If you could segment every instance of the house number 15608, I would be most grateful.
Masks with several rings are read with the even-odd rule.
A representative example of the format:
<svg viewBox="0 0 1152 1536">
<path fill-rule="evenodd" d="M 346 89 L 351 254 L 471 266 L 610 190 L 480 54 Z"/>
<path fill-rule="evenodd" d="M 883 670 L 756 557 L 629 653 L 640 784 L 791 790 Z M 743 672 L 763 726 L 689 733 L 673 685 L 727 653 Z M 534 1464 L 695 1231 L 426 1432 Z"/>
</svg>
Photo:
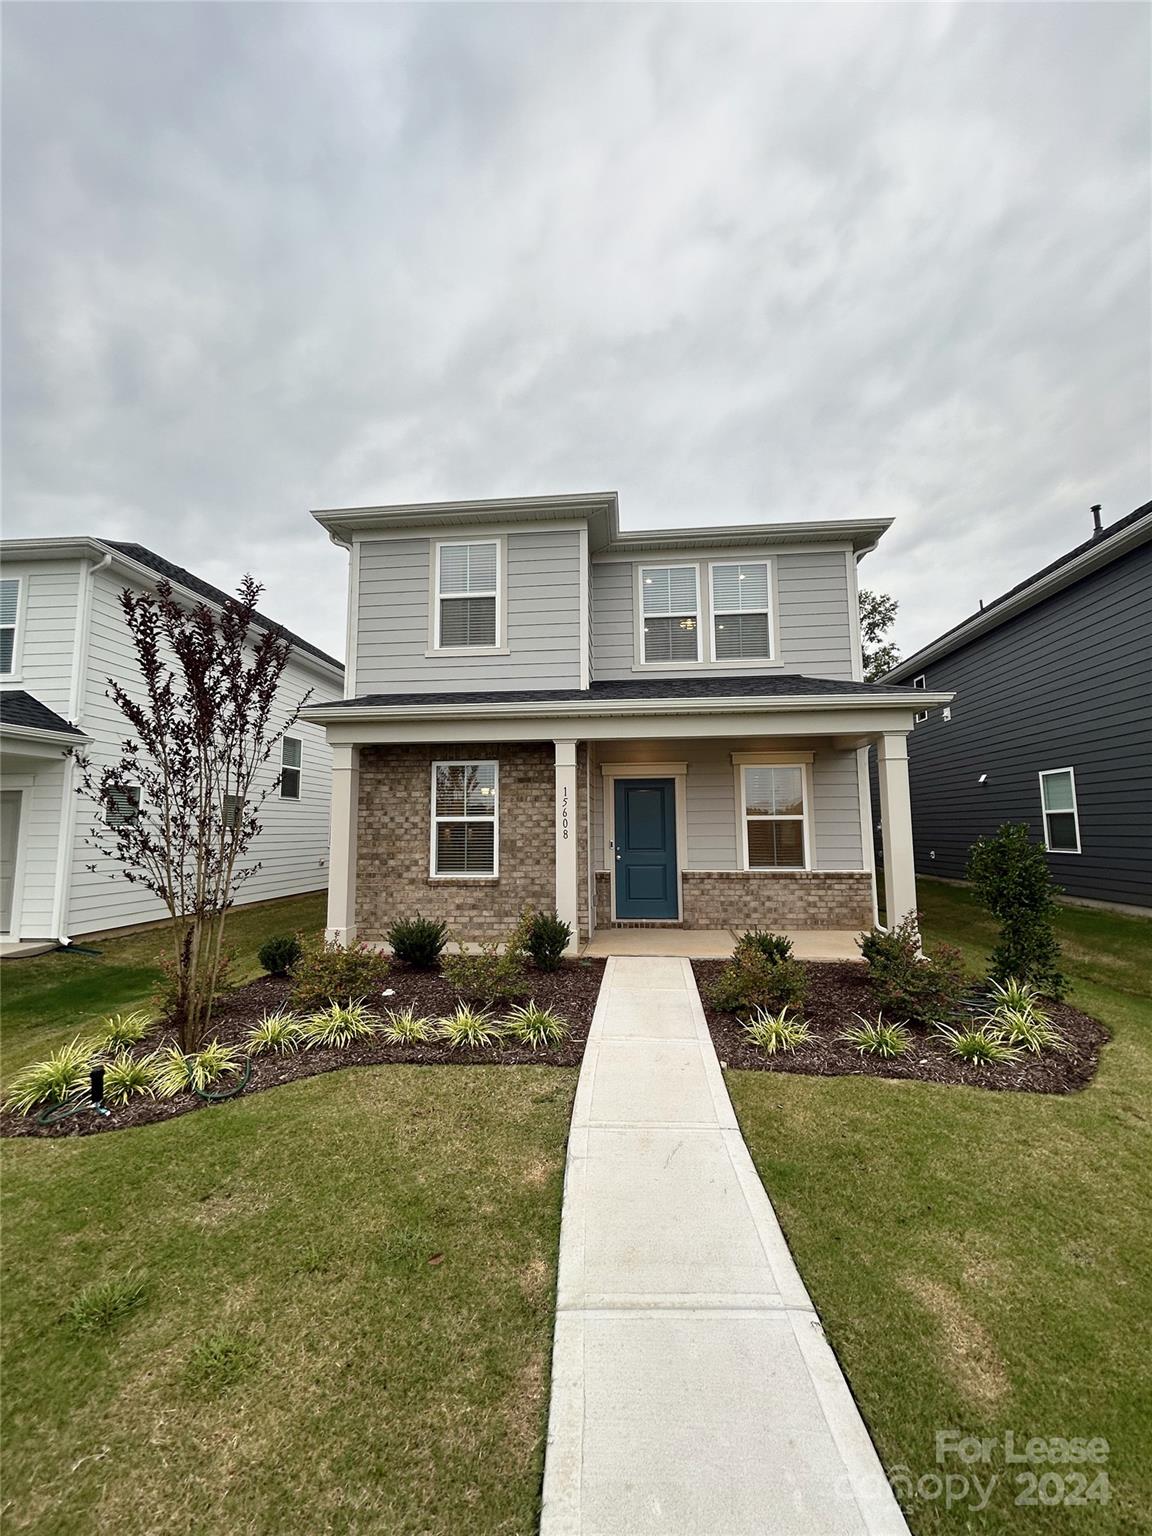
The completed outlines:
<svg viewBox="0 0 1152 1536">
<path fill-rule="evenodd" d="M 561 815 L 562 840 L 569 840 L 569 791 L 565 785 L 562 796 Z"/>
</svg>

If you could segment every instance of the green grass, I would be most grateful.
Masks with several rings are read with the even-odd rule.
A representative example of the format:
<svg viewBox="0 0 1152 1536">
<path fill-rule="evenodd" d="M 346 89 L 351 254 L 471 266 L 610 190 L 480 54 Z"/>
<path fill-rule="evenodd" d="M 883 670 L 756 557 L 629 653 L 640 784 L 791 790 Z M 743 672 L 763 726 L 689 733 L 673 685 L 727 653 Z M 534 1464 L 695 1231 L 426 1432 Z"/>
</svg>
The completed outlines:
<svg viewBox="0 0 1152 1536">
<path fill-rule="evenodd" d="M 1113 1032 L 1096 1081 L 1083 1092 L 1055 1098 L 861 1078 L 815 1078 L 735 1071 L 727 1075 L 740 1123 L 819 1312 L 890 1472 L 903 1466 L 912 1476 L 974 1469 L 936 1462 L 935 1431 L 953 1429 L 977 1436 L 1102 1436 L 1109 1442 L 1110 1502 L 1080 1508 L 1015 1504 L 1025 1466 L 1006 1466 L 1002 1458 L 973 1470 L 1000 1478 L 984 1510 L 915 1497 L 905 1505 L 914 1533 L 1115 1533 L 1143 1531 L 1152 1501 L 1152 1460 L 1147 1453 L 1152 1404 L 1147 1384 L 1152 1306 L 1152 994 L 1152 921 L 1067 907 L 1058 919 L 1073 1003 L 1103 1019 Z M 958 943 L 973 966 L 983 963 L 995 930 L 968 891 L 926 881 L 920 888 L 927 941 Z M 1068 1473 L 1069 1467 L 1037 1466 L 1036 1472 Z"/>
<path fill-rule="evenodd" d="M 576 1073 L 552 1068 L 394 1066 L 334 1073 L 139 1129 L 85 1138 L 4 1144 L 4 1522 L 7 1530 L 58 1536 L 105 1532 L 120 1536 L 278 1536 L 288 1531 L 389 1536 L 527 1536 L 535 1529 L 541 1469 L 564 1149 Z"/>
<path fill-rule="evenodd" d="M 163 977 L 158 962 L 166 944 L 167 930 L 156 929 L 79 942 L 102 952 L 98 955 L 58 952 L 4 964 L 0 979 L 3 1007 L 3 1049 L 0 1067 L 5 1083 L 20 1067 L 37 1060 L 108 1014 L 144 1007 Z M 321 891 L 293 899 L 236 908 L 227 919 L 226 948 L 234 952 L 230 980 L 239 984 L 262 974 L 256 954 L 268 936 L 298 932 L 318 933 L 324 926 L 325 895 Z"/>
</svg>

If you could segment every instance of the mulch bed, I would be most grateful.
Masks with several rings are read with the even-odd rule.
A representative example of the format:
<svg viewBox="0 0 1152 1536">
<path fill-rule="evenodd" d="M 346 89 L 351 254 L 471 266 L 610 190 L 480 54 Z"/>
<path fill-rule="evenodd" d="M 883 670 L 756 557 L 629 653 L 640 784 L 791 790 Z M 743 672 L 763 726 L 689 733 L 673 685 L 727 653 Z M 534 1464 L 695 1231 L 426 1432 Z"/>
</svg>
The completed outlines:
<svg viewBox="0 0 1152 1536">
<path fill-rule="evenodd" d="M 580 1066 L 605 965 L 601 958 L 565 961 L 555 973 L 528 971 L 530 995 L 540 1005 L 552 1008 L 571 1028 L 571 1036 L 559 1046 L 533 1050 L 508 1042 L 483 1048 L 454 1049 L 441 1042 L 418 1045 L 392 1045 L 375 1038 L 341 1048 L 303 1050 L 290 1055 L 264 1053 L 253 1058 L 252 1077 L 240 1098 L 299 1079 L 349 1067 L 387 1064 Z M 25 1117 L 5 1110 L 0 1113 L 0 1136 L 51 1137 L 85 1135 L 165 1120 L 211 1106 L 188 1092 L 166 1100 L 137 1095 L 125 1105 L 113 1107 L 108 1118 L 87 1111 L 50 1126 L 38 1125 L 35 1111 Z M 215 1007 L 210 1036 L 226 1043 L 241 1041 L 264 1014 L 289 1004 L 293 984 L 286 979 L 262 978 L 228 992 Z M 420 1014 L 434 1018 L 453 1012 L 459 997 L 438 972 L 419 972 L 396 964 L 385 984 L 394 994 L 368 1000 L 377 1011 L 413 1005 Z M 136 1048 L 138 1055 L 152 1050 L 167 1038 L 162 1026 Z"/>
<path fill-rule="evenodd" d="M 748 1041 L 734 1015 L 713 1009 L 708 1002 L 708 986 L 725 966 L 723 961 L 697 960 L 692 963 L 715 1047 L 722 1063 L 731 1068 L 824 1076 L 863 1075 L 1010 1091 L 1061 1094 L 1085 1088 L 1097 1071 L 1101 1049 L 1110 1036 L 1104 1024 L 1063 1003 L 1048 1004 L 1052 1024 L 1067 1040 L 1067 1051 L 1024 1055 L 1013 1064 L 976 1064 L 957 1059 L 930 1029 L 913 1025 L 914 1047 L 906 1056 L 885 1060 L 858 1052 L 857 1048 L 836 1039 L 857 1013 L 874 1020 L 877 1010 L 863 963 L 804 963 L 809 982 L 806 1002 L 799 1012 L 813 1031 L 813 1040 L 791 1052 L 766 1054 Z"/>
</svg>

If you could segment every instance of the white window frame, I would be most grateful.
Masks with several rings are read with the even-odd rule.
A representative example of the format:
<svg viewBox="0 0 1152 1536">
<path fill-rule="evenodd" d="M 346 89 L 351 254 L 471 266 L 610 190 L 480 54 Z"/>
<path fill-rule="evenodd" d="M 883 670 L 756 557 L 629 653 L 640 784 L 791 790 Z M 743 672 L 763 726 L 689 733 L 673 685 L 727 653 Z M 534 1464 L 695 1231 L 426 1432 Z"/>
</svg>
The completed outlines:
<svg viewBox="0 0 1152 1536">
<path fill-rule="evenodd" d="M 913 689 L 926 690 L 926 676 L 922 674 L 912 679 L 912 685 Z M 914 723 L 922 723 L 928 720 L 929 716 L 929 712 L 925 710 L 914 714 Z"/>
<path fill-rule="evenodd" d="M 701 567 L 698 561 L 665 560 L 658 562 L 637 565 L 635 584 L 636 626 L 636 644 L 635 651 L 636 665 L 648 669 L 675 670 L 705 665 L 705 656 L 701 638 L 703 630 L 702 617 Z M 647 572 L 691 568 L 695 578 L 695 622 L 696 658 L 664 661 L 649 661 L 646 657 L 644 626 L 646 618 L 643 599 L 644 577 Z M 651 615 L 650 617 L 669 617 L 666 615 Z"/>
<path fill-rule="evenodd" d="M 478 758 L 434 760 L 431 765 L 430 784 L 430 817 L 429 870 L 431 879 L 452 881 L 465 880 L 494 880 L 499 878 L 500 852 L 500 765 L 498 760 Z M 493 827 L 493 867 L 490 872 L 478 871 L 472 872 L 460 871 L 438 872 L 436 865 L 436 833 L 439 822 L 490 821 Z M 474 815 L 438 815 L 436 808 L 436 788 L 438 771 L 443 767 L 491 766 L 494 770 L 493 786 L 494 790 L 492 817 Z"/>
<path fill-rule="evenodd" d="M 768 876 L 783 875 L 812 871 L 814 841 L 812 819 L 813 794 L 811 753 L 769 754 L 733 753 L 736 781 L 736 799 L 739 817 L 738 846 L 742 871 Z M 802 814 L 798 817 L 756 816 L 757 820 L 799 820 L 802 824 L 803 852 L 804 863 L 799 866 L 751 866 L 748 841 L 748 820 L 746 784 L 746 769 L 757 767 L 791 767 L 800 769 L 802 789 Z"/>
<path fill-rule="evenodd" d="M 281 765 L 279 795 L 280 799 L 298 803 L 302 800 L 303 782 L 303 741 L 302 737 L 286 734 L 281 740 Z M 290 764 L 285 761 L 284 752 L 285 746 L 290 741 L 296 742 L 300 749 L 300 761 L 296 764 Z M 297 773 L 297 792 L 294 796 L 284 794 L 284 774 L 286 770 Z"/>
<path fill-rule="evenodd" d="M 433 615 L 431 653 L 448 657 L 458 656 L 491 655 L 505 653 L 504 632 L 505 542 L 502 536 L 485 536 L 476 538 L 441 540 L 434 543 L 432 570 Z M 442 643 L 441 632 L 442 602 L 446 599 L 460 599 L 464 597 L 495 597 L 494 644 L 484 646 L 446 646 Z M 441 588 L 441 551 L 446 548 L 464 548 L 487 543 L 495 547 L 496 584 L 493 591 L 461 593 L 444 593 Z"/>
<path fill-rule="evenodd" d="M 1052 770 L 1039 771 L 1040 795 L 1040 804 L 1046 851 L 1056 855 L 1074 856 L 1082 854 L 1082 849 L 1078 815 L 1078 797 L 1074 770 L 1071 766 Z M 1060 848 L 1052 848 L 1050 841 L 1048 821 L 1049 814 L 1066 815 L 1067 811 L 1049 812 L 1045 805 L 1044 782 L 1046 778 L 1065 774 L 1069 776 L 1072 792 L 1073 805 L 1071 811 L 1074 821 L 1076 849 Z"/>
<path fill-rule="evenodd" d="M 114 822 L 110 818 L 110 806 L 107 802 L 104 807 L 104 821 L 107 826 L 114 830 L 118 827 L 135 820 L 141 813 L 143 809 L 143 797 L 142 786 L 138 783 L 129 783 L 124 787 L 127 792 L 135 791 L 136 797 L 136 808 L 135 815 L 131 816 L 122 815 L 119 820 Z"/>
<path fill-rule="evenodd" d="M 775 588 L 775 563 L 769 556 L 748 558 L 735 557 L 710 560 L 708 564 L 709 574 L 709 654 L 712 664 L 722 668 L 763 666 L 777 662 L 777 652 L 775 625 L 776 621 Z M 765 609 L 735 610 L 717 608 L 715 597 L 715 568 L 722 565 L 763 565 L 766 570 L 767 605 Z M 715 628 L 717 617 L 742 613 L 765 613 L 767 620 L 768 653 L 765 657 L 737 658 L 719 658 L 716 653 Z"/>
<path fill-rule="evenodd" d="M 11 666 L 8 671 L 0 673 L 0 677 L 7 681 L 19 680 L 22 674 L 22 648 L 26 582 L 23 577 L 2 576 L 3 581 L 15 581 L 17 588 L 16 613 L 12 626 L 2 626 L 6 629 L 10 627 L 13 633 Z"/>
</svg>

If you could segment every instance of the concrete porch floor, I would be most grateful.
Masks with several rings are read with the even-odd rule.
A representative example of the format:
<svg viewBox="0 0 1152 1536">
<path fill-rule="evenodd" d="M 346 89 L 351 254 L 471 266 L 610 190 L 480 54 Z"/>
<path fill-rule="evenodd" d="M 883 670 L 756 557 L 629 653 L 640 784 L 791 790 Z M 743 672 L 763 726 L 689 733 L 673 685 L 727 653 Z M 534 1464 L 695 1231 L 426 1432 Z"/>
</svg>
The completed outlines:
<svg viewBox="0 0 1152 1536">
<path fill-rule="evenodd" d="M 0 960 L 12 960 L 32 957 L 50 952 L 58 947 L 55 941 L 3 940 L 0 944 Z"/>
<path fill-rule="evenodd" d="M 670 928 L 619 928 L 599 929 L 581 951 L 583 955 L 600 958 L 638 956 L 712 959 L 729 957 L 739 936 L 738 931 L 729 929 L 697 930 Z M 787 930 L 796 959 L 832 961 L 857 960 L 861 957 L 856 942 L 858 935 L 855 930 Z"/>
</svg>

